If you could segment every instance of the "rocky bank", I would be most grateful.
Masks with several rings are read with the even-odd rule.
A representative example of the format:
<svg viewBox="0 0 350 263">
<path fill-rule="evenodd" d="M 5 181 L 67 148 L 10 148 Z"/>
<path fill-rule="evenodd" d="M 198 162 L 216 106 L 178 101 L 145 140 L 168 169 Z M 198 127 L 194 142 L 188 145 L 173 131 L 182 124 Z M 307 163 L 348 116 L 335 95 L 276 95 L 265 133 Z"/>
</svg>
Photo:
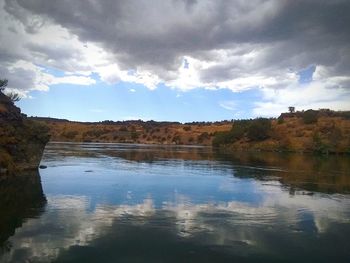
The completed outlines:
<svg viewBox="0 0 350 263">
<path fill-rule="evenodd" d="M 27 119 L 26 115 L 22 114 L 19 108 L 15 106 L 13 102 L 4 94 L 0 90 L 0 174 L 11 173 L 22 170 L 37 169 L 39 165 L 45 146 L 49 139 L 48 129 L 47 126 L 39 122 Z"/>
</svg>

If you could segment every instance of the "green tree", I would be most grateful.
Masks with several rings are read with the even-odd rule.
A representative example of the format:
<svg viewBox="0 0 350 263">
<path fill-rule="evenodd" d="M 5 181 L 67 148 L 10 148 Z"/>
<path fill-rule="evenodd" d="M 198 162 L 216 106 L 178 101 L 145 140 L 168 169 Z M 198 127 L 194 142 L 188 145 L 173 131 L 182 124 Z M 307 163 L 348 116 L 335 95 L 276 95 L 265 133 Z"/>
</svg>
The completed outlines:
<svg viewBox="0 0 350 263">
<path fill-rule="evenodd" d="M 218 147 L 218 146 L 227 144 L 232 143 L 232 138 L 230 134 L 230 132 L 217 132 L 213 140 L 212 144 L 214 147 Z"/>
<path fill-rule="evenodd" d="M 244 136 L 248 129 L 251 124 L 252 120 L 237 120 L 235 121 L 234 122 L 232 128 L 230 132 L 230 135 L 232 139 L 232 141 L 236 141 L 244 137 Z"/>
<path fill-rule="evenodd" d="M 271 126 L 271 122 L 269 119 L 265 118 L 259 118 L 254 120 L 253 120 L 247 131 L 247 137 L 251 140 L 257 141 L 261 141 L 266 139 L 270 137 Z"/>
</svg>

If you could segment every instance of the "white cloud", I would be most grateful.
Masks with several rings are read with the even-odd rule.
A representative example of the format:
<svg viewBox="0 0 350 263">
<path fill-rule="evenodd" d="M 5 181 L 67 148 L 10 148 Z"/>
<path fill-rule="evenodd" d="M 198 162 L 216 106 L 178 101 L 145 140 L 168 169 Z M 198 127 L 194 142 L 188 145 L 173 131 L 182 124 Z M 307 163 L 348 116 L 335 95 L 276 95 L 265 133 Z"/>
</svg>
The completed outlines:
<svg viewBox="0 0 350 263">
<path fill-rule="evenodd" d="M 282 89 L 274 89 L 266 88 L 262 89 L 263 95 L 262 101 L 256 103 L 254 111 L 254 116 L 277 116 L 282 112 L 286 112 L 289 106 L 294 106 L 298 110 L 328 108 L 336 110 L 349 110 L 350 106 L 350 91 L 336 86 L 332 79 L 324 79 L 320 80 L 316 80 L 307 84 L 294 84 Z"/>
<path fill-rule="evenodd" d="M 237 106 L 237 103 L 234 101 L 223 101 L 219 103 L 220 106 L 225 109 L 232 111 L 236 110 Z"/>
<path fill-rule="evenodd" d="M 152 4 L 142 1 L 116 1 L 109 3 L 94 1 L 87 2 L 79 0 L 75 3 L 52 3 L 49 9 L 44 1 L 0 0 L 0 58 L 2 62 L 0 66 L 0 76 L 10 80 L 10 88 L 16 89 L 25 95 L 32 90 L 47 90 L 52 85 L 63 83 L 82 85 L 90 85 L 95 83 L 91 76 L 95 72 L 105 83 L 114 84 L 120 81 L 144 85 L 153 91 L 160 84 L 182 91 L 198 88 L 213 89 L 225 88 L 237 92 L 255 88 L 261 89 L 266 97 L 257 107 L 267 113 L 284 107 L 287 103 L 283 98 L 291 99 L 288 103 L 295 103 L 300 93 L 297 72 L 311 65 L 316 65 L 314 76 L 318 88 L 307 87 L 303 92 L 311 92 L 317 100 L 312 100 L 312 105 L 317 106 L 323 99 L 323 92 L 326 88 L 337 94 L 343 89 L 348 89 L 350 83 L 348 33 L 339 23 L 346 24 L 347 18 L 332 10 L 345 10 L 350 6 L 343 0 L 330 3 L 313 1 L 309 3 L 303 2 L 293 5 L 286 1 L 269 0 L 239 1 L 235 4 L 225 1 L 158 1 Z M 350 107 L 341 101 L 327 99 L 327 104 L 334 108 Z M 58 78 L 44 70 L 52 69 L 62 72 L 65 76 Z M 270 90 L 281 90 L 282 98 L 268 98 L 272 94 Z M 303 95 L 299 102 L 302 106 L 308 104 Z M 307 15 L 315 12 L 323 14 L 319 16 Z M 24 67 L 22 63 L 35 65 L 32 67 Z"/>
<path fill-rule="evenodd" d="M 109 235 L 118 233 L 118 222 L 132 226 L 139 226 L 149 222 L 161 222 L 164 231 L 168 231 L 185 238 L 192 237 L 200 232 L 200 237 L 209 232 L 210 237 L 202 240 L 205 246 L 226 246 L 238 242 L 253 245 L 255 249 L 264 248 L 274 245 L 265 238 L 267 233 L 285 236 L 290 234 L 292 244 L 301 236 L 295 236 L 294 229 L 300 229 L 303 214 L 310 215 L 310 223 L 314 223 L 318 235 L 326 234 L 330 227 L 349 222 L 348 215 L 350 203 L 347 198 L 330 197 L 315 193 L 316 196 L 300 195 L 290 196 L 289 192 L 282 188 L 279 182 L 273 181 L 268 183 L 255 182 L 253 186 L 262 196 L 261 202 L 255 203 L 236 201 L 195 203 L 188 196 L 175 193 L 169 200 L 162 200 L 162 206 L 158 207 L 151 197 L 132 204 L 99 204 L 91 211 L 91 199 L 85 196 L 53 195 L 47 196 L 48 201 L 46 211 L 39 217 L 27 219 L 9 240 L 12 249 L 1 255 L 1 262 L 24 261 L 22 260 L 46 262 L 54 260 L 59 256 L 61 251 L 66 251 L 73 246 L 88 246 L 96 240 L 104 240 Z M 224 224 L 217 224 L 217 215 L 222 215 Z M 158 213 L 162 216 L 160 221 L 156 220 Z M 275 225 L 284 226 L 276 231 Z M 230 185 L 226 185 L 226 191 L 230 189 Z M 231 187 L 236 187 L 234 182 Z"/>
</svg>

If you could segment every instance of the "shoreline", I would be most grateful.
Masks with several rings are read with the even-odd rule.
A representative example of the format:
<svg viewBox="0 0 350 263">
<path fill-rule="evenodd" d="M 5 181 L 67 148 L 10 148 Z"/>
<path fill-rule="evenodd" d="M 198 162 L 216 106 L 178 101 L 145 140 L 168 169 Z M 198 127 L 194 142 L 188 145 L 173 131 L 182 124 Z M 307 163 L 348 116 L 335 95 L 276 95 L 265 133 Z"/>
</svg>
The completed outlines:
<svg viewBox="0 0 350 263">
<path fill-rule="evenodd" d="M 293 154 L 304 155 L 325 156 L 330 155 L 334 156 L 338 155 L 343 156 L 350 156 L 350 152 L 331 152 L 325 153 L 312 151 L 302 150 L 290 150 L 268 149 L 235 149 L 230 146 L 224 146 L 216 147 L 211 145 L 193 144 L 170 144 L 162 143 L 164 144 L 154 143 L 148 143 L 126 142 L 122 142 L 100 141 L 91 141 L 87 142 L 81 141 L 49 141 L 48 144 L 52 143 L 55 144 L 102 144 L 100 145 L 107 144 L 127 145 L 150 146 L 164 146 L 166 147 L 171 146 L 175 147 L 198 148 L 210 148 L 221 153 L 233 154 L 234 153 L 270 153 Z"/>
</svg>

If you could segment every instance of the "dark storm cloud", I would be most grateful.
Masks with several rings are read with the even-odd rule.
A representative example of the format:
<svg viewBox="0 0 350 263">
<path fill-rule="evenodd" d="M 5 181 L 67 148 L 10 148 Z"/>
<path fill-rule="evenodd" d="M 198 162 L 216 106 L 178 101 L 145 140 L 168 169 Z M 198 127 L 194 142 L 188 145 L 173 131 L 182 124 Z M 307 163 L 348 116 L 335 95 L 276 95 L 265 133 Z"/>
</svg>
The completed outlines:
<svg viewBox="0 0 350 263">
<path fill-rule="evenodd" d="M 329 67 L 328 72 L 331 76 L 349 75 L 350 67 L 350 50 L 349 46 L 350 34 L 348 27 L 350 23 L 350 1 L 346 0 L 327 1 L 323 0 L 275 0 L 229 1 L 159 0 L 151 1 L 131 0 L 127 1 L 103 0 L 48 1 L 44 0 L 5 0 L 5 10 L 21 20 L 26 26 L 26 30 L 33 34 L 48 21 L 58 24 L 77 35 L 81 41 L 89 41 L 97 43 L 109 51 L 123 69 L 134 69 L 140 67 L 148 69 L 165 80 L 176 78 L 176 71 L 183 61 L 183 56 L 191 56 L 200 60 L 221 62 L 200 72 L 200 77 L 204 82 L 223 81 L 252 73 L 269 76 L 277 74 L 281 71 L 289 69 L 297 71 L 311 64 Z M 231 55 L 238 47 L 245 48 L 245 53 L 258 51 L 257 56 L 249 63 Z M 59 54 L 66 56 L 65 52 L 58 49 L 56 55 L 53 49 L 43 52 L 53 57 Z M 227 57 L 218 60 L 216 50 L 227 51 Z M 37 51 L 39 47 L 30 47 L 31 51 Z"/>
<path fill-rule="evenodd" d="M 29 88 L 29 89 L 33 88 L 33 80 L 35 80 L 35 74 L 36 73 L 31 70 L 24 69 L 20 68 L 16 68 L 11 70 L 9 70 L 6 66 L 0 65 L 0 76 L 7 76 L 7 80 L 8 79 L 11 86 L 12 87 L 16 87 L 17 91 L 24 90 Z M 16 77 L 16 76 L 20 76 L 21 77 Z M 24 94 L 19 94 L 22 95 Z"/>
</svg>

